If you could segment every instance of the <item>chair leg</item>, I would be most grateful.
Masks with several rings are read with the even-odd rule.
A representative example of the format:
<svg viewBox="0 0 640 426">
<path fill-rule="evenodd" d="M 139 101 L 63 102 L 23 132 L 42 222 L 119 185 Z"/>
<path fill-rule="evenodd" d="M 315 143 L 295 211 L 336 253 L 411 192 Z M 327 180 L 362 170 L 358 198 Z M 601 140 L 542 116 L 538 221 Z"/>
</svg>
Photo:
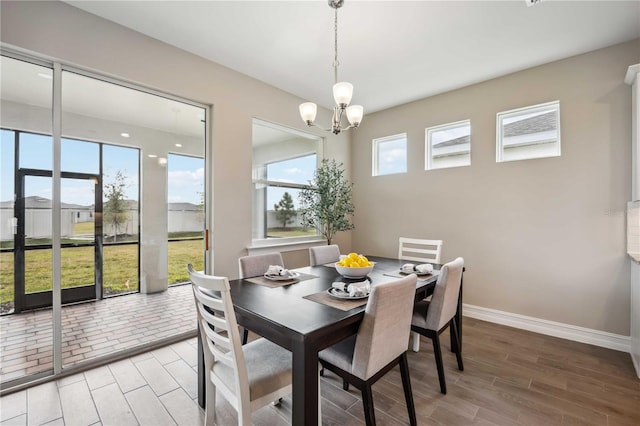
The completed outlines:
<svg viewBox="0 0 640 426">
<path fill-rule="evenodd" d="M 447 393 L 444 372 L 442 357 L 439 336 L 436 331 L 431 338 L 433 343 L 435 359 L 437 368 L 440 386 L 442 395 Z"/>
<path fill-rule="evenodd" d="M 248 330 L 247 328 L 243 328 L 243 332 L 242 343 L 243 345 L 247 343 L 248 339 Z"/>
<path fill-rule="evenodd" d="M 375 419 L 375 415 L 372 394 L 372 390 L 370 384 L 365 384 L 362 388 L 362 397 L 364 409 L 366 425 L 369 426 L 375 426 L 376 422 Z"/>
<path fill-rule="evenodd" d="M 318 380 L 318 426 L 322 426 L 322 416 L 321 409 L 322 405 L 321 386 L 321 382 L 319 377 Z M 320 370 L 323 371 L 324 369 Z"/>
<path fill-rule="evenodd" d="M 208 380 L 205 387 L 206 398 L 205 396 L 205 426 L 215 426 L 215 413 L 216 393 L 216 389 L 214 385 L 210 382 L 208 377 L 204 380 Z"/>
<path fill-rule="evenodd" d="M 454 317 L 451 322 L 451 327 L 450 332 L 453 333 L 456 343 L 457 341 L 456 350 L 456 359 L 457 357 L 458 368 L 460 371 L 464 371 L 463 361 L 461 356 L 461 352 L 460 337 L 456 321 Z"/>
<path fill-rule="evenodd" d="M 412 348 L 413 352 L 419 352 L 420 344 L 420 336 L 417 332 L 413 332 L 411 333 L 412 337 L 412 341 L 413 345 Z"/>
<path fill-rule="evenodd" d="M 348 384 L 347 380 L 343 379 L 343 390 L 348 391 L 349 389 L 349 382 Z"/>
<path fill-rule="evenodd" d="M 402 379 L 405 396 L 405 398 L 411 426 L 416 426 L 417 424 L 414 401 L 410 381 L 410 377 L 408 364 L 406 352 L 401 355 L 400 362 L 400 368 Z"/>
</svg>

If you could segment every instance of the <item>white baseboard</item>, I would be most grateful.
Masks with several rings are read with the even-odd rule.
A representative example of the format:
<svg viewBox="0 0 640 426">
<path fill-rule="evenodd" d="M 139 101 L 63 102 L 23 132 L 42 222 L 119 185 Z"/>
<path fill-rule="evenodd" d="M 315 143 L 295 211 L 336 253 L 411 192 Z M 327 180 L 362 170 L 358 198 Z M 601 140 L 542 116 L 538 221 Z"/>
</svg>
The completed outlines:
<svg viewBox="0 0 640 426">
<path fill-rule="evenodd" d="M 633 355 L 635 354 L 631 354 L 631 356 L 634 366 L 636 373 L 639 379 L 640 377 L 640 359 L 637 359 L 639 358 Z"/>
<path fill-rule="evenodd" d="M 630 353 L 630 346 L 631 342 L 630 337 L 572 325 L 561 323 L 551 321 L 478 306 L 463 304 L 463 315 L 473 318 L 547 335 Z"/>
</svg>

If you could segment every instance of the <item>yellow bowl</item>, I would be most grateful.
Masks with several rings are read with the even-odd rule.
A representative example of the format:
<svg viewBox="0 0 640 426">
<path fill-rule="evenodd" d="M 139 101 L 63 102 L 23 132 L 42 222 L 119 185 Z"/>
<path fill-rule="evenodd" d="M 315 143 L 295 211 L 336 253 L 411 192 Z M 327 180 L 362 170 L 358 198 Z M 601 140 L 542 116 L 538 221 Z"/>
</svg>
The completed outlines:
<svg viewBox="0 0 640 426">
<path fill-rule="evenodd" d="M 373 261 L 371 266 L 363 267 L 348 267 L 342 266 L 335 262 L 335 267 L 338 273 L 343 276 L 347 278 L 361 278 L 366 276 L 372 271 L 374 267 Z"/>
</svg>

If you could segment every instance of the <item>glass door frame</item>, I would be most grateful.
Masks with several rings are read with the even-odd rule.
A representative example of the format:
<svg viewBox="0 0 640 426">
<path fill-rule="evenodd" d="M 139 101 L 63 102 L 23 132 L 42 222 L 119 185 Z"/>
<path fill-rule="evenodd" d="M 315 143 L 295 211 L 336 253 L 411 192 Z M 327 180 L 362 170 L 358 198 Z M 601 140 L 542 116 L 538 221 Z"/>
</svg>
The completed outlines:
<svg viewBox="0 0 640 426">
<path fill-rule="evenodd" d="M 52 179 L 52 171 L 33 169 L 16 169 L 15 190 L 16 195 L 15 212 L 17 219 L 17 231 L 14 237 L 14 282 L 15 312 L 19 313 L 24 310 L 28 310 L 52 306 L 53 300 L 53 290 L 31 293 L 26 293 L 26 267 L 25 220 L 26 213 L 25 198 L 25 181 L 28 176 L 48 177 Z M 102 298 L 102 265 L 103 255 L 102 232 L 102 186 L 100 176 L 92 174 L 69 172 L 61 172 L 61 179 L 70 179 L 89 180 L 95 183 L 94 236 L 94 241 L 89 243 L 70 243 L 60 244 L 60 251 L 66 248 L 94 246 L 94 281 L 92 285 L 81 286 L 61 289 L 61 298 L 62 304 L 98 299 Z M 53 250 L 53 242 L 50 244 L 29 246 L 29 250 L 48 249 Z M 52 221 L 52 231 L 54 226 Z"/>
<path fill-rule="evenodd" d="M 0 55 L 49 68 L 53 70 L 52 121 L 51 135 L 53 139 L 53 163 L 51 172 L 52 184 L 52 221 L 54 225 L 52 231 L 52 292 L 53 366 L 51 370 L 45 370 L 2 383 L 8 389 L 51 376 L 56 377 L 66 372 L 83 371 L 84 367 L 63 367 L 62 344 L 62 307 L 61 284 L 61 232 L 59 224 L 61 219 L 60 211 L 61 205 L 61 180 L 64 174 L 61 170 L 62 112 L 62 71 L 68 71 L 107 82 L 203 108 L 205 112 L 204 152 L 205 166 L 204 200 L 205 212 L 205 226 L 204 264 L 205 272 L 211 273 L 214 255 L 213 255 L 210 231 L 213 221 L 212 213 L 213 205 L 213 196 L 209 193 L 213 179 L 213 154 L 212 143 L 213 105 L 205 104 L 127 81 L 113 78 L 102 74 L 66 64 L 58 60 L 23 52 L 0 46 Z M 89 361 L 88 365 L 100 365 L 107 359 L 120 359 L 121 353 L 114 356 L 106 356 L 97 361 Z M 99 202 L 103 202 L 101 195 Z"/>
</svg>

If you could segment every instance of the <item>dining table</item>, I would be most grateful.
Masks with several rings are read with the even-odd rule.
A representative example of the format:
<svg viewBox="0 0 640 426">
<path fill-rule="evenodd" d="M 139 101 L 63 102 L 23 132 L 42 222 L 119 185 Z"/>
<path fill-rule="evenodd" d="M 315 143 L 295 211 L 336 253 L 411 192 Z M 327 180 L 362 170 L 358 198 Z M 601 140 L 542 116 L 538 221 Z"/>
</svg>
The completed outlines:
<svg viewBox="0 0 640 426">
<path fill-rule="evenodd" d="M 230 292 L 238 324 L 292 352 L 292 425 L 318 425 L 318 352 L 352 335 L 356 334 L 365 311 L 366 299 L 349 300 L 337 299 L 328 294 L 334 282 L 351 282 L 339 274 L 333 264 L 292 269 L 300 278 L 287 282 L 276 282 L 272 286 L 261 277 L 230 280 Z M 375 256 L 367 256 L 374 266 L 368 277 L 371 286 L 400 279 L 404 274 L 400 268 L 407 261 Z M 432 294 L 439 274 L 440 265 L 434 265 L 434 273 L 418 276 L 416 288 L 416 300 L 420 300 Z M 205 377 L 202 344 L 198 333 L 198 400 L 201 407 L 205 405 Z M 455 321 L 458 328 L 460 339 L 451 338 L 451 351 L 455 352 L 457 344 L 462 345 L 462 291 L 461 287 Z"/>
</svg>

